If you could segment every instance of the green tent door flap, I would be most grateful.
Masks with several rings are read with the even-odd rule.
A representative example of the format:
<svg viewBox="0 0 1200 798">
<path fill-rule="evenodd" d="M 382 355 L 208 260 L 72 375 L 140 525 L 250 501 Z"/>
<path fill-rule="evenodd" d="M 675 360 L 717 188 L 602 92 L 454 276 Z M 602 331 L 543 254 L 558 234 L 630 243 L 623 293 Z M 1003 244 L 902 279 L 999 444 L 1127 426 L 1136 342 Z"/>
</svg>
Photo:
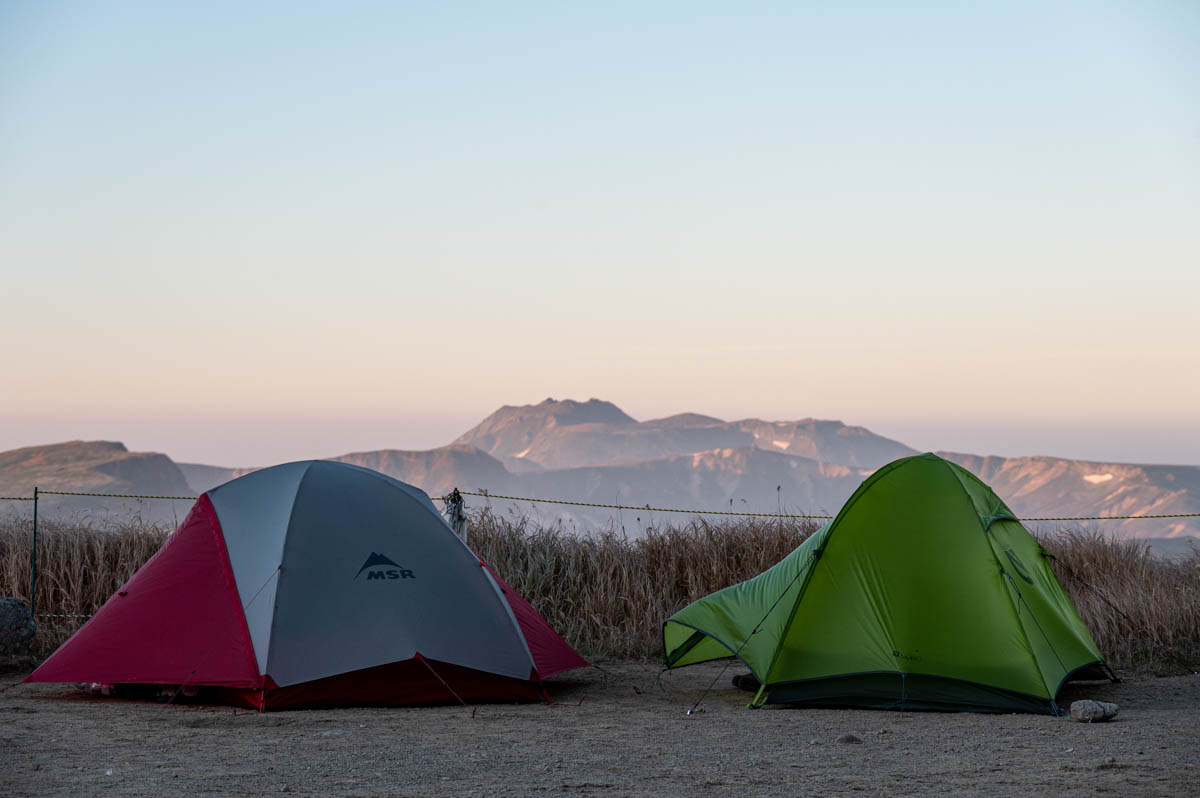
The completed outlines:
<svg viewBox="0 0 1200 798">
<path fill-rule="evenodd" d="M 962 468 L 930 453 L 897 460 L 868 477 L 834 518 L 778 564 L 758 576 L 704 597 L 667 619 L 663 629 L 666 665 L 673 668 L 736 655 L 764 686 L 755 702 L 940 710 L 1059 712 L 1054 698 L 1067 680 L 1113 678 L 1085 625 L 1055 577 L 1044 550 L 986 484 Z"/>
</svg>

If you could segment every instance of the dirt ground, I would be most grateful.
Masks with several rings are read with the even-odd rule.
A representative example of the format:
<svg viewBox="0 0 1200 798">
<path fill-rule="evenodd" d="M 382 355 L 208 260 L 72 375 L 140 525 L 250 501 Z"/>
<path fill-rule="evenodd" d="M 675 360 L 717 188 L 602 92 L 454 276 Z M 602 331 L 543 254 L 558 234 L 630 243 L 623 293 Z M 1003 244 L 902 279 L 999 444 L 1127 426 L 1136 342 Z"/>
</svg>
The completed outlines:
<svg viewBox="0 0 1200 798">
<path fill-rule="evenodd" d="M 1132 678 L 1123 683 L 1073 686 L 1060 697 L 1065 704 L 1082 696 L 1118 702 L 1122 709 L 1114 722 L 1088 725 L 1048 716 L 924 713 L 847 710 L 744 709 L 750 695 L 729 686 L 737 667 L 709 664 L 667 674 L 674 686 L 697 695 L 716 679 L 700 713 L 686 714 L 693 701 L 656 684 L 655 673 L 636 663 L 619 660 L 553 680 L 556 704 L 492 705 L 399 709 L 352 709 L 261 714 L 245 710 L 88 697 L 68 685 L 17 685 L 0 694 L 0 794 L 9 796 L 72 795 L 265 794 L 365 796 L 502 795 L 1063 795 L 1200 795 L 1200 675 Z M 19 680 L 23 673 L 6 673 L 5 685 Z M 863 742 L 839 742 L 848 733 Z"/>
</svg>

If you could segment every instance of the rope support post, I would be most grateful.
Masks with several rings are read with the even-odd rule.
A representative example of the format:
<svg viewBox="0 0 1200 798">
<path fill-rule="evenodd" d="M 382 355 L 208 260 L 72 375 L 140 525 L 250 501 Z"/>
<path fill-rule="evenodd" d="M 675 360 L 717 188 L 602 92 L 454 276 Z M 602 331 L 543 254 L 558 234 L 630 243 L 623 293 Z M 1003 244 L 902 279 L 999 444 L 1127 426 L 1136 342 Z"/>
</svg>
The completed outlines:
<svg viewBox="0 0 1200 798">
<path fill-rule="evenodd" d="M 441 498 L 445 505 L 443 516 L 459 538 L 466 544 L 467 538 L 465 507 L 461 492 L 455 487 L 448 496 Z"/>
<path fill-rule="evenodd" d="M 38 504 L 39 489 L 35 486 L 33 490 L 33 521 L 31 555 L 31 576 L 30 599 L 30 607 L 31 615 L 36 616 L 37 563 Z"/>
</svg>

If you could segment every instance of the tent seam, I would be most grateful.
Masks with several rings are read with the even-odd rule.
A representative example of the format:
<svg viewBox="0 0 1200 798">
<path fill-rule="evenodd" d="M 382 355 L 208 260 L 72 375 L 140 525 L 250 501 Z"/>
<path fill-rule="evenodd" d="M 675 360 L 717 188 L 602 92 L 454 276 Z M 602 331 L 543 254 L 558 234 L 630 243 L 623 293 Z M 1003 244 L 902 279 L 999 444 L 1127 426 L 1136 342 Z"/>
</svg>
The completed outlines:
<svg viewBox="0 0 1200 798">
<path fill-rule="evenodd" d="M 270 669 L 273 644 L 275 637 L 278 607 L 279 595 L 285 574 L 282 567 L 285 560 L 292 529 L 295 518 L 295 505 L 304 484 L 309 477 L 313 466 L 318 460 L 309 462 L 300 478 L 296 483 L 296 487 L 291 499 L 288 515 L 288 522 L 285 529 L 276 570 L 277 580 L 271 608 L 271 623 L 267 638 L 266 655 L 267 661 L 263 667 L 263 676 L 267 675 Z M 288 685 L 277 685 L 283 687 Z"/>
<path fill-rule="evenodd" d="M 221 557 L 222 575 L 226 585 L 239 610 L 240 629 L 243 634 L 243 642 L 247 649 L 246 653 L 255 683 L 253 689 L 261 689 L 264 683 L 263 676 L 258 664 L 253 642 L 236 582 L 224 535 L 224 530 L 210 498 L 205 492 L 201 499 L 207 503 L 207 511 L 211 516 L 210 529 L 216 540 Z"/>
<path fill-rule="evenodd" d="M 729 650 L 732 656 L 739 660 L 746 667 L 759 679 L 760 684 L 764 683 L 755 670 L 746 660 L 742 658 L 739 652 L 735 650 L 723 640 L 715 635 L 691 624 L 669 619 L 664 622 L 664 628 L 667 623 L 674 623 L 685 628 L 689 628 L 710 638 Z M 696 662 L 671 667 L 670 669 L 689 667 L 711 661 L 712 660 L 701 660 Z"/>
<path fill-rule="evenodd" d="M 492 587 L 493 591 L 507 615 L 509 622 L 514 630 L 528 658 L 532 672 L 539 676 L 536 681 L 540 684 L 544 679 L 542 678 L 528 641 L 511 605 L 491 572 L 491 567 L 479 559 L 480 570 L 483 571 L 488 584 Z"/>
<path fill-rule="evenodd" d="M 926 453 L 911 456 L 889 464 L 878 470 L 864 481 L 829 523 L 824 539 L 816 552 L 811 565 L 792 605 L 787 621 L 769 661 L 766 676 L 770 674 L 792 627 L 797 609 L 803 597 L 821 559 L 832 538 L 833 533 L 843 518 L 868 490 L 870 485 L 874 484 L 886 474 L 894 472 L 920 458 L 926 458 Z M 759 679 L 761 684 L 766 685 L 766 680 Z"/>
<path fill-rule="evenodd" d="M 971 504 L 974 516 L 987 543 L 987 548 L 1001 572 L 1011 583 L 1019 601 L 1024 604 L 1023 599 L 1010 574 L 998 555 L 994 543 L 994 539 L 990 534 L 991 524 L 985 524 L 980 516 L 968 489 L 961 476 L 950 462 L 942 459 L 943 464 L 951 473 Z M 1049 692 L 1051 688 L 1047 682 L 1036 653 L 1033 648 L 1030 638 L 1020 617 L 1020 608 L 1010 595 L 1008 604 L 1013 612 L 1017 627 L 1020 629 L 1032 662 L 1045 689 Z M 1027 610 L 1061 666 L 1065 671 L 1065 666 L 1034 616 L 1032 610 L 1026 605 Z M 1050 695 L 1050 699 L 1053 703 L 1056 693 Z M 1008 509 L 1001 500 L 1000 505 Z M 1009 592 L 1006 586 L 1005 593 Z M 1029 530 L 1024 530 L 1027 535 Z"/>
</svg>

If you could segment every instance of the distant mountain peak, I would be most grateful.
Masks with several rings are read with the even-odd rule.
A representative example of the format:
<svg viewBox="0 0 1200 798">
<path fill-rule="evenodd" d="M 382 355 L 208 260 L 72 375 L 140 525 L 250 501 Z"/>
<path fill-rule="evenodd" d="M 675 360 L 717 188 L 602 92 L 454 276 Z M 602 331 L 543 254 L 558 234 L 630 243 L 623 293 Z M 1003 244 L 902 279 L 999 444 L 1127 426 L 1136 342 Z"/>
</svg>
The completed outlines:
<svg viewBox="0 0 1200 798">
<path fill-rule="evenodd" d="M 643 422 L 644 425 L 662 428 L 680 428 L 703 427 L 722 425 L 726 423 L 723 419 L 690 412 L 685 412 L 662 418 Z"/>
<path fill-rule="evenodd" d="M 841 422 L 811 419 L 796 421 L 768 422 L 755 419 L 727 422 L 715 417 L 687 412 L 639 423 L 612 403 L 594 398 L 584 402 L 550 397 L 535 405 L 503 406 L 454 442 L 478 447 L 519 473 L 640 461 L 706 451 L 754 446 L 762 449 L 854 467 L 876 467 L 893 459 L 914 453 L 909 447 L 874 434 L 860 427 L 848 427 Z"/>
<path fill-rule="evenodd" d="M 582 402 L 570 399 L 558 400 L 548 398 L 537 405 L 514 408 L 518 412 L 530 407 L 552 418 L 561 426 L 590 423 L 615 424 L 636 424 L 636 420 L 625 413 L 613 403 L 595 398 Z"/>
<path fill-rule="evenodd" d="M 501 460 L 515 457 L 524 459 L 539 441 L 559 430 L 586 428 L 626 428 L 636 426 L 638 422 L 612 403 L 594 398 L 582 402 L 570 399 L 556 400 L 551 397 L 535 405 L 503 406 L 453 442 L 453 444 L 473 446 Z M 526 460 L 530 467 L 536 468 L 542 464 L 535 456 Z"/>
</svg>

